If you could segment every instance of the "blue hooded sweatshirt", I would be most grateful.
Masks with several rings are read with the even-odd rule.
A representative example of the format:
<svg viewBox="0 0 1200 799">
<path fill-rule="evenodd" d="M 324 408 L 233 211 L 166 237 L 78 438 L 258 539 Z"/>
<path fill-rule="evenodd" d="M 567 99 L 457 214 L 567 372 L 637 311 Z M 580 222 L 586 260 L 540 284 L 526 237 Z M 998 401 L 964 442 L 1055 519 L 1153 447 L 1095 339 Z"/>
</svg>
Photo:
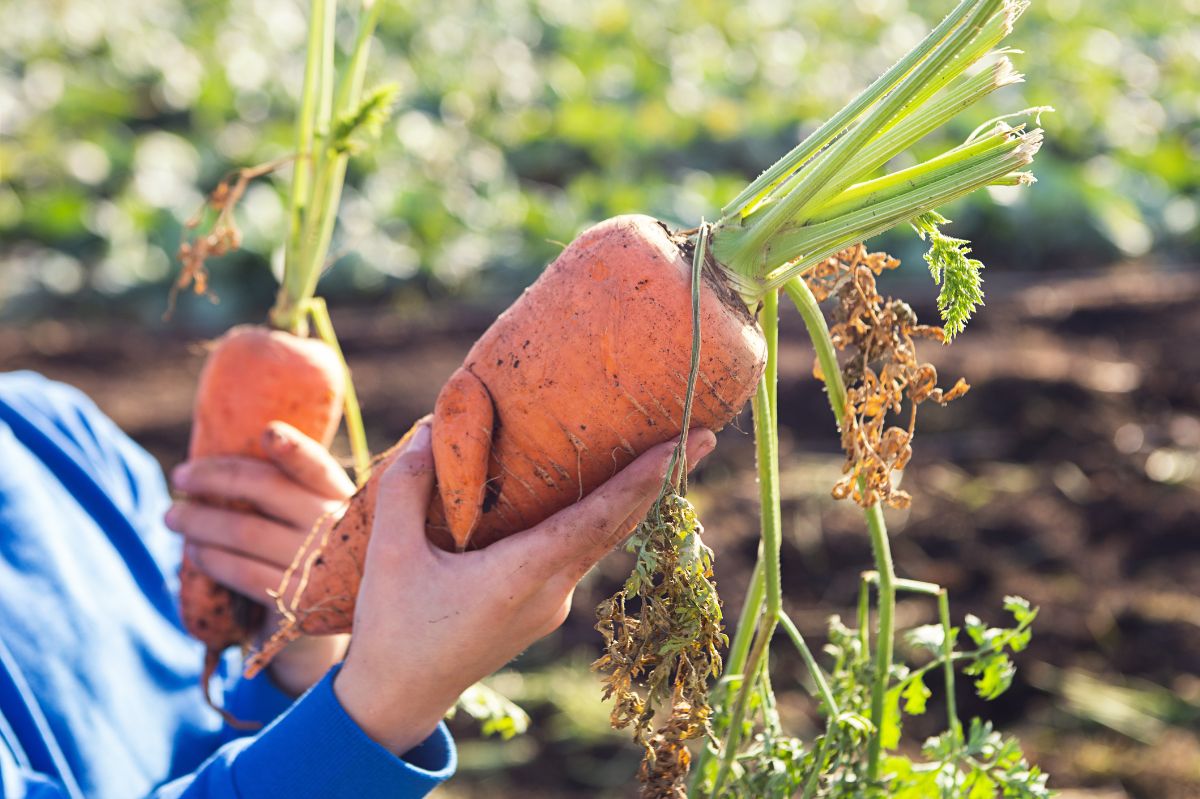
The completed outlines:
<svg viewBox="0 0 1200 799">
<path fill-rule="evenodd" d="M 228 726 L 204 701 L 198 684 L 204 647 L 184 632 L 176 605 L 181 540 L 161 523 L 170 499 L 159 465 L 78 391 L 28 372 L 0 374 L 0 799 L 129 799 L 134 797 L 352 799 L 421 797 L 450 776 L 455 766 L 455 750 L 444 725 L 401 759 L 377 744 L 344 712 L 331 689 L 335 669 L 297 701 L 281 693 L 266 676 L 240 680 L 238 656 L 227 655 L 214 693 L 234 716 L 267 725 L 251 735 Z"/>
</svg>

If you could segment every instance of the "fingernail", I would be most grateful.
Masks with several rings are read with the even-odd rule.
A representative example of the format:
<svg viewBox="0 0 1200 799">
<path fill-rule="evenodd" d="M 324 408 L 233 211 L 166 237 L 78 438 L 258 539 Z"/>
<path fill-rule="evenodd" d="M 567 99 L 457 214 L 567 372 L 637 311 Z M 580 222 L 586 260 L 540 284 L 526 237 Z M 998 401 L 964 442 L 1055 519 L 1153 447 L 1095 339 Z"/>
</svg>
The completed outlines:
<svg viewBox="0 0 1200 799">
<path fill-rule="evenodd" d="M 279 451 L 297 446 L 295 440 L 281 427 L 274 425 L 269 425 L 264 432 L 264 442 L 267 447 Z"/>
<path fill-rule="evenodd" d="M 171 481 L 172 485 L 178 488 L 183 488 L 190 476 L 191 472 L 191 466 L 187 463 L 181 463 L 174 468 L 171 473 Z"/>
<path fill-rule="evenodd" d="M 168 509 L 164 515 L 164 522 L 168 528 L 174 530 L 178 521 L 179 513 L 177 506 L 173 504 Z"/>
<path fill-rule="evenodd" d="M 422 423 L 413 434 L 408 447 L 409 451 L 417 452 L 429 450 L 431 442 L 431 426 L 426 423 Z"/>
<path fill-rule="evenodd" d="M 709 435 L 703 437 L 701 441 L 698 442 L 696 455 L 697 459 L 701 458 L 709 454 L 715 449 L 716 441 L 715 436 Z"/>
</svg>

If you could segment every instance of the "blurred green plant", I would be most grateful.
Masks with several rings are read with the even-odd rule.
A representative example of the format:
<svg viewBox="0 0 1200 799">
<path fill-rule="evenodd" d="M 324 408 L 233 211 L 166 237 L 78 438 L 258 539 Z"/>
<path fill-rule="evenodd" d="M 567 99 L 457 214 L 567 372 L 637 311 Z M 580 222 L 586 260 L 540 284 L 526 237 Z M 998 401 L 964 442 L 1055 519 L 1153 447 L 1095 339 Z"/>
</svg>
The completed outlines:
<svg viewBox="0 0 1200 799">
<path fill-rule="evenodd" d="M 378 33 L 387 51 L 369 66 L 373 78 L 399 84 L 398 111 L 368 169 L 351 166 L 332 257 L 348 260 L 329 277 L 327 296 L 379 291 L 404 280 L 435 287 L 512 293 L 590 221 L 634 209 L 681 222 L 715 212 L 742 184 L 919 40 L 942 5 L 909 0 L 698 2 L 606 0 L 582 6 L 569 0 L 411 0 L 385 8 Z M 55 5 L 9 0 L 0 43 L 0 297 L 9 315 L 45 310 L 38 299 L 104 302 L 148 285 L 141 316 L 156 319 L 183 222 L 229 167 L 263 162 L 288 152 L 301 81 L 306 17 L 298 0 L 195 4 L 174 0 L 63 0 Z M 1125 0 L 1046 0 L 1027 15 L 1022 70 L 1038 79 L 1009 91 L 1006 105 L 1054 103 L 1060 113 L 1045 120 L 1052 143 L 1041 153 L 1040 184 L 1016 207 L 1003 187 L 946 209 L 985 260 L 1041 269 L 1147 254 L 1194 261 L 1200 235 L 1200 28 L 1178 22 L 1200 12 L 1200 0 L 1148 5 Z M 273 285 L 264 267 L 282 260 L 275 248 L 285 224 L 285 176 L 249 190 L 242 214 L 246 251 L 215 267 L 214 285 L 227 315 L 266 305 Z M 970 133 L 952 126 L 923 144 L 931 154 Z M 342 51 L 353 46 L 351 25 L 338 27 Z M 909 243 L 895 253 L 916 264 L 916 245 Z M 183 314 L 209 311 L 195 302 Z"/>
</svg>

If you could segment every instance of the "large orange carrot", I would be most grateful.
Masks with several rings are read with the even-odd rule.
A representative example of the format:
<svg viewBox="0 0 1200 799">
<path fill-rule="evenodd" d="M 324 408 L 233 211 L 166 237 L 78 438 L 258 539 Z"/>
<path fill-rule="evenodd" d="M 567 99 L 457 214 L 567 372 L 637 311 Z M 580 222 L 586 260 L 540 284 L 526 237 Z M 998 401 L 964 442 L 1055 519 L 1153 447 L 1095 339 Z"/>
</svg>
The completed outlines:
<svg viewBox="0 0 1200 799">
<path fill-rule="evenodd" d="M 337 354 L 320 340 L 301 338 L 278 330 L 246 325 L 233 328 L 214 343 L 202 371 L 196 398 L 189 450 L 189 458 L 235 455 L 264 458 L 260 439 L 269 422 L 281 420 L 328 446 L 336 431 L 340 419 L 345 381 L 344 369 Z M 214 582 L 185 556 L 180 567 L 180 609 L 186 629 L 207 646 L 202 681 L 208 699 L 208 682 L 226 647 L 247 645 L 260 630 L 265 616 L 262 603 L 232 592 Z"/>
<path fill-rule="evenodd" d="M 664 225 L 646 216 L 622 216 L 599 224 L 579 236 L 546 271 L 479 339 L 438 397 L 432 422 L 433 450 L 438 488 L 429 510 L 428 536 L 445 549 L 478 548 L 532 526 L 587 494 L 647 449 L 679 434 L 691 351 L 691 255 L 683 237 L 673 236 Z M 340 521 L 326 525 L 300 553 L 281 591 L 287 623 L 249 667 L 255 674 L 286 641 L 302 633 L 322 634 L 349 630 L 372 520 L 376 481 L 390 457 L 386 454 Z M 719 430 L 735 416 L 753 392 L 764 367 L 766 348 L 762 333 L 742 299 L 706 269 L 701 298 L 702 351 L 692 424 Z"/>
</svg>

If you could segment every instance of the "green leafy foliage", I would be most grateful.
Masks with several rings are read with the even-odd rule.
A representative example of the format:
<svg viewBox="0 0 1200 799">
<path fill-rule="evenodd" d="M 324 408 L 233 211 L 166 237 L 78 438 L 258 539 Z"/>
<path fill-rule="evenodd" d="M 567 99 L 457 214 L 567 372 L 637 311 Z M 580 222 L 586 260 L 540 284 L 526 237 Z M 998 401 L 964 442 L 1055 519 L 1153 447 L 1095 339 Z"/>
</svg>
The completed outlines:
<svg viewBox="0 0 1200 799">
<path fill-rule="evenodd" d="M 898 663 L 893 667 L 880 734 L 886 755 L 881 780 L 873 784 L 866 775 L 866 741 L 876 733 L 869 720 L 874 668 L 860 630 L 849 628 L 836 615 L 830 619 L 825 653 L 830 660 L 829 683 L 840 713 L 833 718 L 823 702 L 819 707 L 826 720 L 826 731 L 808 744 L 782 735 L 772 727 L 769 710 L 774 704 L 764 685 L 751 703 L 758 722 L 746 719 L 746 745 L 737 758 L 722 799 L 783 799 L 795 796 L 838 799 L 1049 799 L 1046 775 L 1027 762 L 1016 739 L 1003 737 L 990 723 L 974 718 L 965 730 L 956 719 L 946 731 L 925 741 L 917 758 L 905 753 L 913 748 L 903 743 L 903 717 L 925 714 L 934 692 L 927 683 L 930 672 L 941 673 L 945 660 L 945 630 L 938 624 L 908 629 L 905 638 L 935 658 L 916 669 Z M 1026 647 L 1037 611 L 1020 597 L 1006 597 L 1004 607 L 1013 617 L 1013 627 L 989 627 L 968 614 L 964 628 L 975 649 L 951 651 L 953 662 L 965 664 L 965 673 L 991 674 L 990 680 L 1012 682 L 1012 662 L 1008 655 Z M 719 710 L 713 720 L 714 733 L 720 734 L 728 718 Z M 711 786 L 716 764 L 710 761 L 702 786 Z M 995 699 L 1000 693 L 990 689 L 984 699 Z M 719 694 L 714 696 L 714 705 L 720 709 Z"/>
<path fill-rule="evenodd" d="M 993 700 L 1009 689 L 1016 669 L 1008 653 L 1021 652 L 1027 647 L 1031 637 L 1030 626 L 1038 614 L 1023 598 L 1010 596 L 1005 598 L 1004 608 L 1014 616 L 1015 626 L 1010 628 L 989 627 L 973 615 L 967 614 L 965 621 L 965 631 L 978 647 L 975 661 L 964 669 L 965 673 L 976 677 L 975 686 L 980 697 L 987 700 Z"/>
<path fill-rule="evenodd" d="M 910 715 L 920 715 L 926 712 L 927 701 L 932 694 L 931 690 L 925 685 L 922 674 L 917 673 L 905 686 L 901 693 L 904 700 L 904 712 Z"/>
<path fill-rule="evenodd" d="M 919 649 L 923 649 L 938 657 L 941 654 L 946 635 L 945 629 L 940 624 L 929 624 L 910 629 L 905 634 L 905 639 L 910 646 Z M 952 629 L 951 638 L 956 636 L 958 630 Z"/>
<path fill-rule="evenodd" d="M 972 251 L 967 240 L 950 237 L 941 233 L 938 226 L 951 222 L 936 211 L 930 211 L 913 220 L 913 226 L 923 240 L 929 238 L 930 246 L 924 257 L 934 281 L 940 288 L 937 304 L 948 340 L 962 332 L 977 307 L 983 304 L 982 277 L 983 264 L 979 260 L 967 257 Z"/>
<path fill-rule="evenodd" d="M 395 84 L 385 84 L 376 87 L 367 92 L 356 109 L 338 118 L 335 122 L 329 138 L 329 148 L 337 152 L 361 153 L 381 136 L 384 125 L 392 115 L 394 108 L 394 103 L 399 91 L 399 86 Z"/>
</svg>

